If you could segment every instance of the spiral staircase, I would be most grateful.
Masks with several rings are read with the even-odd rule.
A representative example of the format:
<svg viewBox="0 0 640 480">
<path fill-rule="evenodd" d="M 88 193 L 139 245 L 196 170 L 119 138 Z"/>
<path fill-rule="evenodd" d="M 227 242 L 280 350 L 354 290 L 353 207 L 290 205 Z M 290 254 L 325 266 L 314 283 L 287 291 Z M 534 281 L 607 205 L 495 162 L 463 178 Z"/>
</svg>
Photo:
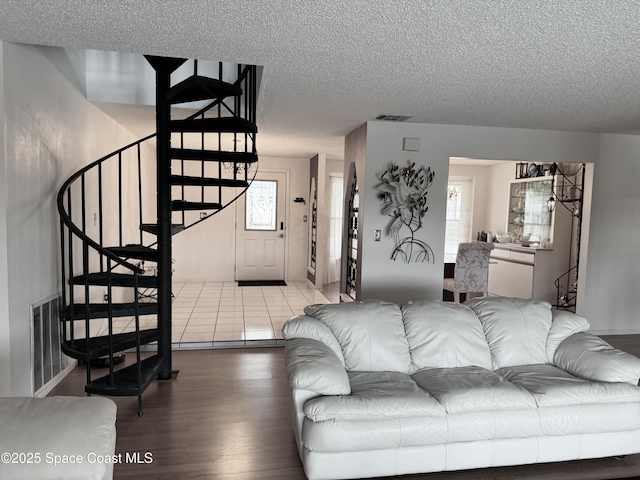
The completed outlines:
<svg viewBox="0 0 640 480">
<path fill-rule="evenodd" d="M 145 56 L 156 72 L 156 116 L 157 132 L 97 160 L 73 174 L 58 192 L 57 205 L 60 217 L 63 299 L 60 315 L 63 336 L 62 351 L 86 365 L 86 394 L 138 397 L 138 414 L 142 416 L 142 394 L 154 379 L 171 379 L 171 314 L 172 236 L 192 227 L 227 207 L 246 191 L 257 171 L 256 132 L 257 66 L 217 64 L 217 77 L 198 75 L 198 62 L 174 58 Z M 184 118 L 176 118 L 174 105 L 188 107 L 205 101 L 207 106 Z M 134 352 L 134 362 L 123 368 L 115 368 L 116 358 L 124 351 Z M 96 378 L 96 364 L 99 359 L 108 366 L 108 373 Z M 180 82 L 171 79 L 181 72 L 188 68 L 188 77 Z M 156 352 L 150 356 L 142 355 L 145 350 Z"/>
</svg>

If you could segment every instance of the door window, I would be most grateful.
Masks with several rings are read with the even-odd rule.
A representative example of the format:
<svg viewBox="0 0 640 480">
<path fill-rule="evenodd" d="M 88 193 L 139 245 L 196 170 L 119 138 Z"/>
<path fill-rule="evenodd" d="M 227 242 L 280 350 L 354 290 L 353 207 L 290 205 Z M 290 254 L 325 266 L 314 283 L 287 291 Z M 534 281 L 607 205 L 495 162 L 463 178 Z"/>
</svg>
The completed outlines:
<svg viewBox="0 0 640 480">
<path fill-rule="evenodd" d="M 245 230 L 261 230 L 276 231 L 277 186 L 277 181 L 267 180 L 254 180 L 251 184 L 246 193 Z"/>
</svg>

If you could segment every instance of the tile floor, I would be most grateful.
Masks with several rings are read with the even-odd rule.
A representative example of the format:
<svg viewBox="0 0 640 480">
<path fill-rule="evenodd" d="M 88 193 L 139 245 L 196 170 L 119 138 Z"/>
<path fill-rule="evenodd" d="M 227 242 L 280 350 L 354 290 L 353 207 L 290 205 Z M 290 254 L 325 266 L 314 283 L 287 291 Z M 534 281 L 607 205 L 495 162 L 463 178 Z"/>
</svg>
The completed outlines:
<svg viewBox="0 0 640 480">
<path fill-rule="evenodd" d="M 236 282 L 173 282 L 174 299 L 172 305 L 172 341 L 174 349 L 204 348 L 279 345 L 283 344 L 281 329 L 284 323 L 294 315 L 301 314 L 306 305 L 331 302 L 319 291 L 310 287 L 306 282 L 288 282 L 288 286 L 276 287 L 238 287 Z M 133 330 L 133 318 L 114 319 L 114 332 L 124 332 Z M 141 328 L 154 328 L 156 320 L 155 316 L 140 317 Z"/>
</svg>

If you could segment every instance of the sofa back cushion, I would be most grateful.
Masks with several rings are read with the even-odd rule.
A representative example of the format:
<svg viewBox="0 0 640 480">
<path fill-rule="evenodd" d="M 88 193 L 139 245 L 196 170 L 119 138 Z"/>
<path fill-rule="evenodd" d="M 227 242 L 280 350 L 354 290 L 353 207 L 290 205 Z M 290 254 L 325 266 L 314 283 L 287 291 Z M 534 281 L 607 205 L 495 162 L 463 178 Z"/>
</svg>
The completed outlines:
<svg viewBox="0 0 640 480">
<path fill-rule="evenodd" d="M 366 300 L 361 302 L 354 302 L 335 304 L 313 305 L 305 308 L 305 314 L 316 318 L 322 322 L 329 328 L 340 344 L 347 371 L 390 371 L 411 374 L 411 360 L 400 308 L 397 304 L 376 300 Z"/>
<path fill-rule="evenodd" d="M 494 369 L 510 366 L 521 365 L 544 364 L 549 363 L 546 350 L 546 344 L 552 321 L 551 305 L 547 302 L 538 300 L 501 297 L 481 297 L 465 302 L 469 307 L 474 310 L 481 323 L 491 351 L 492 363 Z"/>
<path fill-rule="evenodd" d="M 464 305 L 449 302 L 433 301 L 422 301 L 406 304 L 402 306 L 403 319 L 413 365 L 416 371 L 426 368 L 447 368 L 475 366 L 491 369 L 491 354 L 481 325 L 474 311 Z"/>
</svg>

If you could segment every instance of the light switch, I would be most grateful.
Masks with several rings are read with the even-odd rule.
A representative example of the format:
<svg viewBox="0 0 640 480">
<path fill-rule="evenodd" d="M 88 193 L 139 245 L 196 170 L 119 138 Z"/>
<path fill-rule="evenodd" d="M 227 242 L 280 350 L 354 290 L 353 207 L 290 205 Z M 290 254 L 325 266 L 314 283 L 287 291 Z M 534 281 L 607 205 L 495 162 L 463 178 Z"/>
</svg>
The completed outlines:
<svg viewBox="0 0 640 480">
<path fill-rule="evenodd" d="M 303 218 L 303 222 L 305 222 L 305 224 L 308 220 L 308 219 L 307 215 L 304 215 Z"/>
<path fill-rule="evenodd" d="M 381 239 L 381 230 L 375 230 L 374 235 L 374 241 L 379 242 Z"/>
</svg>

